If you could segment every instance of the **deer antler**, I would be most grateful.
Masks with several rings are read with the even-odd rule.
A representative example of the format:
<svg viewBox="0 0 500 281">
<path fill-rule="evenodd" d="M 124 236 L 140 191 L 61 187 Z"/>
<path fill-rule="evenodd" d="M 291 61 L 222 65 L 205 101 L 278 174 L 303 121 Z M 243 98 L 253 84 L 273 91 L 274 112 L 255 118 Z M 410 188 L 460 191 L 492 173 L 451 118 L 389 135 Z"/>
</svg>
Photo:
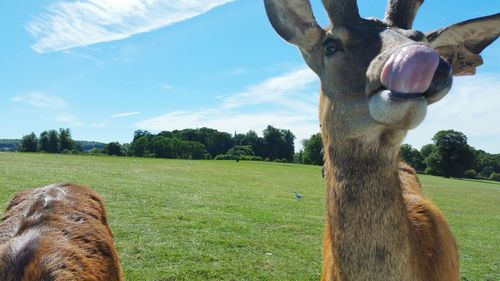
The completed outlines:
<svg viewBox="0 0 500 281">
<path fill-rule="evenodd" d="M 351 23 L 356 21 L 360 19 L 358 8 L 356 0 L 322 0 L 324 6 L 327 11 L 330 18 L 333 24 L 342 24 Z"/>
<path fill-rule="evenodd" d="M 391 26 L 396 26 L 403 29 L 411 29 L 418 10 L 422 4 L 423 4 L 424 0 L 388 0 L 384 19 L 387 24 Z"/>
</svg>

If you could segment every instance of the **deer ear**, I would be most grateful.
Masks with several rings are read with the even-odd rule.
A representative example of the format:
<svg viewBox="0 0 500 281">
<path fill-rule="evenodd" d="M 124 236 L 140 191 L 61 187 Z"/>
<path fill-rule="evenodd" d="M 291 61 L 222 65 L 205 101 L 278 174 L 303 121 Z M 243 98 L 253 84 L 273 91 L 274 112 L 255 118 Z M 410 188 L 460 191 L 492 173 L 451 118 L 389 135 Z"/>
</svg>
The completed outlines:
<svg viewBox="0 0 500 281">
<path fill-rule="evenodd" d="M 500 33 L 500 13 L 497 14 L 462 22 L 426 34 L 427 39 L 434 49 L 452 65 L 452 74 L 456 76 L 463 75 L 473 75 L 476 71 L 476 67 L 480 66 L 483 62 L 482 57 L 478 54 L 499 37 Z"/>
<path fill-rule="evenodd" d="M 304 51 L 310 51 L 318 42 L 321 39 L 323 31 L 322 29 L 315 20 L 309 0 L 264 0 L 267 15 L 272 25 L 278 34 L 286 41 L 299 47 Z"/>
</svg>

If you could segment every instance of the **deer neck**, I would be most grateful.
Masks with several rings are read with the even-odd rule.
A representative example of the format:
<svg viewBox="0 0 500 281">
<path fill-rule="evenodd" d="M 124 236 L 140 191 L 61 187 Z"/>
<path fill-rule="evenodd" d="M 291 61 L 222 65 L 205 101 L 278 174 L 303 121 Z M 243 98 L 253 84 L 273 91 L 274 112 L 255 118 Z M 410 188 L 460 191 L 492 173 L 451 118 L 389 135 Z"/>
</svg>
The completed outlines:
<svg viewBox="0 0 500 281">
<path fill-rule="evenodd" d="M 328 136 L 325 149 L 327 192 L 328 223 L 331 228 L 330 233 L 337 280 L 394 280 L 390 278 L 396 276 L 398 280 L 414 280 L 414 276 L 411 271 L 409 229 L 403 197 L 401 184 L 398 174 L 398 149 L 368 146 L 359 140 L 345 140 L 340 143 L 328 143 Z"/>
</svg>

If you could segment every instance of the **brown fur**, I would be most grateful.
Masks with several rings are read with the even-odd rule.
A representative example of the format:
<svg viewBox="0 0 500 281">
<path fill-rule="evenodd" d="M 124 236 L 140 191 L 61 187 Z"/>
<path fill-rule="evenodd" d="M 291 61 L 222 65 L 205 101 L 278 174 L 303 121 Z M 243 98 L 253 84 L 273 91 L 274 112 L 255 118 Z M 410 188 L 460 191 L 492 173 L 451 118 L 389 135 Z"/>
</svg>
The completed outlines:
<svg viewBox="0 0 500 281">
<path fill-rule="evenodd" d="M 351 182 L 347 179 L 335 180 L 332 187 L 327 189 L 327 205 L 328 211 L 323 240 L 323 259 L 322 280 L 455 280 L 459 280 L 458 269 L 458 256 L 455 242 L 443 214 L 422 194 L 419 181 L 413 169 L 405 164 L 399 163 L 394 166 L 394 174 L 380 175 L 379 179 L 397 182 L 394 189 L 389 188 L 390 182 L 384 183 L 378 180 L 361 179 Z M 335 171 L 333 177 L 339 178 L 344 171 Z M 356 175 L 358 171 L 350 170 L 351 175 Z M 367 186 L 362 183 L 371 182 L 373 186 Z M 335 260 L 343 260 L 340 265 Z M 366 209 L 362 213 L 359 208 Z M 362 222 L 361 226 L 355 223 Z M 361 188 L 356 190 L 356 185 Z"/>
<path fill-rule="evenodd" d="M 400 163 L 399 174 L 403 189 L 403 196 L 407 209 L 407 217 L 411 225 L 413 246 L 412 250 L 416 260 L 417 271 L 420 280 L 458 280 L 458 255 L 455 242 L 446 220 L 444 216 L 436 206 L 422 194 L 420 183 L 414 170 L 404 163 Z M 449 271 L 442 271 L 447 268 Z"/>
<path fill-rule="evenodd" d="M 70 184 L 58 184 L 20 192 L 13 198 L 0 222 L 0 281 L 116 281 L 123 280 L 121 269 L 115 249 L 112 234 L 107 222 L 106 213 L 103 203 L 97 194 L 89 188 L 82 186 Z"/>
</svg>

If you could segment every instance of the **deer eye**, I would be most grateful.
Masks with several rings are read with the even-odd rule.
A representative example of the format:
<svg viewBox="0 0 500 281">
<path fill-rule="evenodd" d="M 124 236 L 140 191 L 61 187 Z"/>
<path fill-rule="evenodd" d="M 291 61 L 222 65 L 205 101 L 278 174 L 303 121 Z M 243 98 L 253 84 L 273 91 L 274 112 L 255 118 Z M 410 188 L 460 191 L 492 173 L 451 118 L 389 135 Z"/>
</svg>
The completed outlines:
<svg viewBox="0 0 500 281">
<path fill-rule="evenodd" d="M 330 38 L 328 39 L 326 39 L 323 44 L 325 49 L 325 56 L 329 57 L 330 56 L 334 55 L 336 52 L 341 50 L 340 44 L 335 40 Z"/>
</svg>

